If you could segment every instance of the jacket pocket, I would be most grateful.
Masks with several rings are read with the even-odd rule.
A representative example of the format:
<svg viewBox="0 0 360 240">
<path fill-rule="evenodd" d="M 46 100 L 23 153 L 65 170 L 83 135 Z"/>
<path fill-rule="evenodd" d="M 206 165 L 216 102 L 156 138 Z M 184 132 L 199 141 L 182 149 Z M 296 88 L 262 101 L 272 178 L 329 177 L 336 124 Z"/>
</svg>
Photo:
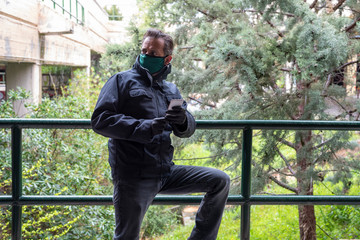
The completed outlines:
<svg viewBox="0 0 360 240">
<path fill-rule="evenodd" d="M 141 88 L 138 88 L 134 89 L 130 89 L 129 92 L 129 98 L 125 103 L 122 112 L 126 115 L 133 117 L 137 119 L 151 119 L 155 117 L 157 112 L 156 108 L 155 99 L 152 94 L 152 93 L 145 89 Z"/>
<path fill-rule="evenodd" d="M 130 97 L 145 97 L 152 98 L 151 94 L 146 90 L 144 89 L 131 89 L 129 92 Z"/>
</svg>

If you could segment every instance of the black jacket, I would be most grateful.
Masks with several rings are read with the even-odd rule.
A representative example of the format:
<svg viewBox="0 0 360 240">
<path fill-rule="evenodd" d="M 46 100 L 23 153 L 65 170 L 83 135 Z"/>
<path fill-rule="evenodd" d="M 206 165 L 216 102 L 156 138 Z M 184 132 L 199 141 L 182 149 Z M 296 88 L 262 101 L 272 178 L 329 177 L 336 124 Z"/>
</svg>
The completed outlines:
<svg viewBox="0 0 360 240">
<path fill-rule="evenodd" d="M 171 70 L 171 65 L 166 66 L 154 77 L 145 69 L 141 67 L 137 59 L 132 69 L 122 72 L 116 74 L 107 81 L 102 89 L 92 116 L 91 121 L 92 127 L 94 131 L 106 137 L 110 138 L 108 143 L 109 153 L 109 162 L 112 169 L 113 178 L 117 177 L 162 177 L 168 174 L 173 163 L 173 149 L 170 136 L 172 130 L 177 137 L 189 137 L 195 132 L 195 121 L 192 115 L 187 111 L 187 128 L 179 129 L 176 125 L 172 126 L 168 123 L 162 134 L 153 135 L 151 127 L 152 119 L 160 117 L 164 117 L 169 103 L 171 99 L 175 99 L 182 98 L 175 84 L 165 81 L 167 76 Z M 186 109 L 186 103 L 182 106 Z"/>
</svg>

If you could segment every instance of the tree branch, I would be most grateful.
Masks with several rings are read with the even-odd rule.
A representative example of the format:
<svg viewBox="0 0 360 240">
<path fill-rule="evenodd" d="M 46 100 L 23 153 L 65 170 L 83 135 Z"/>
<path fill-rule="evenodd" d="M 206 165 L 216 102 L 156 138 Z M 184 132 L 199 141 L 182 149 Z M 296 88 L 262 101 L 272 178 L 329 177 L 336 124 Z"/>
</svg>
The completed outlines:
<svg viewBox="0 0 360 240">
<path fill-rule="evenodd" d="M 276 103 L 271 103 L 267 105 L 261 107 L 260 110 L 258 110 L 254 112 L 253 112 L 248 116 L 250 117 L 254 116 L 256 114 L 261 110 L 263 111 L 268 108 L 275 104 Z"/>
<path fill-rule="evenodd" d="M 214 108 L 216 108 L 216 105 L 208 104 L 196 99 L 196 98 L 189 96 L 188 97 L 188 98 L 202 105 L 208 106 Z"/>
<path fill-rule="evenodd" d="M 333 97 L 329 97 L 329 99 L 333 101 L 339 105 L 345 112 L 348 112 L 346 108 L 338 101 L 334 98 Z"/>
<path fill-rule="evenodd" d="M 243 10 L 237 9 L 233 9 L 232 12 L 235 13 L 243 13 L 247 12 L 258 13 L 262 15 L 264 12 L 259 11 L 252 9 L 247 9 Z M 271 12 L 275 14 L 284 15 L 290 17 L 297 17 L 293 14 L 284 12 Z"/>
<path fill-rule="evenodd" d="M 292 187 L 285 183 L 278 180 L 274 177 L 270 175 L 267 176 L 278 185 L 295 193 L 298 193 L 298 190 L 296 188 Z"/>
<path fill-rule="evenodd" d="M 238 81 L 237 80 L 234 87 L 240 95 L 242 95 L 242 91 L 239 85 Z"/>
<path fill-rule="evenodd" d="M 314 0 L 313 3 L 308 7 L 311 9 L 315 7 L 318 1 L 319 0 Z"/>
<path fill-rule="evenodd" d="M 199 9 L 197 9 L 197 11 L 203 14 L 208 17 L 212 18 L 214 21 L 216 18 L 203 10 Z"/>
<path fill-rule="evenodd" d="M 332 75 L 331 72 L 328 76 L 326 83 L 324 84 L 324 88 L 322 94 L 322 96 L 327 96 L 327 90 L 331 83 L 332 78 L 331 77 Z M 355 64 L 359 62 L 359 60 L 355 60 L 355 61 L 348 62 L 342 65 L 335 70 L 331 71 L 334 72 L 339 71 L 348 66 L 352 64 Z"/>
<path fill-rule="evenodd" d="M 183 47 L 179 47 L 177 48 L 182 50 L 185 49 L 191 49 L 195 47 L 196 46 L 184 46 Z"/>
<path fill-rule="evenodd" d="M 288 141 L 284 139 L 279 139 L 280 142 L 294 149 L 296 149 L 295 143 L 294 145 L 293 143 Z"/>
<path fill-rule="evenodd" d="M 323 88 L 322 96 L 326 96 L 325 97 L 327 96 L 327 91 L 329 86 L 330 86 L 332 78 L 331 79 L 331 74 L 329 74 L 326 82 L 324 85 L 324 90 Z"/>
<path fill-rule="evenodd" d="M 314 165 L 319 161 L 320 157 L 319 155 L 311 164 L 312 165 Z"/>
<path fill-rule="evenodd" d="M 246 10 L 232 10 L 233 13 L 239 13 L 248 12 L 252 12 L 259 13 L 262 17 L 264 13 L 264 12 L 254 10 L 250 9 Z M 268 20 L 265 21 L 273 28 L 276 29 L 277 33 L 280 37 L 284 37 L 284 35 L 278 30 L 277 29 L 275 25 Z M 294 17 L 295 17 L 295 15 L 287 13 L 283 13 L 275 12 L 276 13 L 282 14 L 287 16 Z"/>
<path fill-rule="evenodd" d="M 348 66 L 349 65 L 359 63 L 360 60 L 356 60 L 354 61 L 348 62 L 342 65 L 337 69 L 334 71 L 338 71 Z"/>
<path fill-rule="evenodd" d="M 341 7 L 346 0 L 339 0 L 337 4 L 333 7 L 333 11 L 335 11 Z"/>
<path fill-rule="evenodd" d="M 276 150 L 285 163 L 290 172 L 294 175 L 295 175 L 295 173 L 292 168 L 287 159 L 280 151 L 278 147 L 274 147 L 276 148 Z"/>
<path fill-rule="evenodd" d="M 209 14 L 209 13 L 203 10 L 199 9 L 197 9 L 197 11 L 212 19 L 212 20 L 216 20 L 218 18 L 214 16 Z M 225 21 L 220 21 L 223 22 L 225 24 L 229 24 Z"/>
<path fill-rule="evenodd" d="M 274 169 L 276 173 L 287 177 L 294 177 L 294 175 L 290 173 L 287 173 L 281 172 L 281 170 L 286 169 L 288 168 L 285 167 L 281 169 Z"/>
<path fill-rule="evenodd" d="M 328 96 L 330 100 L 334 101 L 339 106 L 346 112 L 346 114 L 350 116 L 357 111 L 357 109 L 349 110 L 348 110 L 338 101 L 334 98 L 329 96 Z"/>
<path fill-rule="evenodd" d="M 330 239 L 335 240 L 338 238 L 334 238 L 329 235 L 325 230 L 323 230 L 319 224 L 316 224 L 316 225 L 323 233 L 324 231 L 324 235 L 325 233 Z"/>
<path fill-rule="evenodd" d="M 360 14 L 352 23 L 345 28 L 345 31 L 348 32 L 354 28 L 359 20 L 360 20 Z"/>
<path fill-rule="evenodd" d="M 276 29 L 278 36 L 282 37 L 283 39 L 284 35 L 274 26 L 276 25 L 273 24 L 268 20 L 265 21 L 273 28 Z"/>
<path fill-rule="evenodd" d="M 279 70 L 287 72 L 291 72 L 292 70 L 293 69 L 286 68 L 282 68 Z"/>
<path fill-rule="evenodd" d="M 331 141 L 331 139 L 330 139 L 326 141 L 321 143 L 318 145 L 313 147 L 312 150 L 315 150 L 320 148 L 325 145 Z"/>
</svg>

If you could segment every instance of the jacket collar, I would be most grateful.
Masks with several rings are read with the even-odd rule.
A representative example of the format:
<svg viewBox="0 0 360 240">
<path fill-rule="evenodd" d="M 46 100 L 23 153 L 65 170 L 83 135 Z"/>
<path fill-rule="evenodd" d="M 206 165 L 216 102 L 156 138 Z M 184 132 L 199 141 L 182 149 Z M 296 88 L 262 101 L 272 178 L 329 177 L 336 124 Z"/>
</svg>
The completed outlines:
<svg viewBox="0 0 360 240">
<path fill-rule="evenodd" d="M 156 76 L 152 76 L 148 71 L 147 69 L 142 67 L 139 62 L 139 56 L 138 56 L 133 66 L 134 69 L 145 79 L 149 81 L 152 86 L 155 83 L 159 85 L 161 88 L 163 85 L 163 80 L 166 80 L 167 76 L 171 71 L 171 64 L 166 65 L 160 70 Z"/>
</svg>

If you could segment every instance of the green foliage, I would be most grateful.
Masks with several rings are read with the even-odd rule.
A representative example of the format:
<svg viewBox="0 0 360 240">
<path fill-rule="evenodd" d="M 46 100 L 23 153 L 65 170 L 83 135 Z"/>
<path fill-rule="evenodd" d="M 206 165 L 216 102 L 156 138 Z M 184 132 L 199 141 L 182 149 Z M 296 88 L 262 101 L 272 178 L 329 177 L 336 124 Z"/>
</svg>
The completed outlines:
<svg viewBox="0 0 360 240">
<path fill-rule="evenodd" d="M 342 7 L 333 14 L 321 6 L 322 0 L 312 9 L 306 2 L 290 0 L 282 1 L 225 0 L 211 1 L 199 0 L 177 1 L 141 0 L 143 24 L 130 26 L 133 41 L 119 45 L 109 45 L 100 62 L 100 75 L 93 74 L 89 77 L 80 72 L 76 73 L 64 95 L 52 100 L 45 98 L 39 106 L 27 106 L 32 111 L 29 117 L 42 118 L 89 118 L 103 82 L 116 72 L 129 69 L 139 53 L 142 36 L 146 28 L 172 29 L 176 47 L 174 54 L 172 75 L 168 79 L 177 84 L 184 96 L 195 97 L 201 111 L 195 112 L 196 119 L 253 119 L 354 120 L 358 114 L 359 104 L 351 102 L 346 89 L 329 82 L 353 56 L 360 51 L 360 43 L 350 37 L 360 31 L 359 26 L 350 31 L 345 30 L 353 21 L 343 9 L 358 12 L 358 0 L 345 1 Z M 313 194 L 341 194 L 358 195 L 359 176 L 359 156 L 355 134 L 332 131 L 289 131 L 268 130 L 254 132 L 253 146 L 252 193 L 271 194 Z M 107 159 L 106 139 L 86 130 L 36 130 L 24 130 L 24 193 L 29 194 L 111 194 L 112 187 Z M 56 236 L 60 239 L 111 239 L 114 224 L 112 207 L 38 207 L 24 208 L 24 233 L 41 238 Z M 185 142 L 175 141 L 178 151 L 175 158 L 185 159 L 190 164 L 213 166 L 228 172 L 233 179 L 231 193 L 239 193 L 239 186 L 242 144 L 242 132 L 237 130 L 213 130 L 209 131 L 197 131 L 194 137 Z M 299 239 L 297 211 L 295 207 L 260 206 L 252 208 L 251 237 L 255 239 Z M 351 206 L 315 206 L 318 238 L 359 238 L 359 209 Z M 176 223 L 176 216 L 165 207 L 151 207 L 144 222 L 142 232 L 144 236 L 153 237 L 168 232 L 162 239 L 182 239 L 191 232 L 192 226 L 186 226 L 170 232 L 169 223 Z M 10 132 L 6 129 L 0 131 L 0 194 L 9 194 L 11 170 L 10 157 Z M 226 210 L 218 239 L 239 239 L 239 206 Z M 0 104 L 0 117 L 16 117 L 12 107 L 16 101 L 25 101 L 29 95 L 23 90 L 9 92 L 9 100 Z M 9 233 L 10 209 L 2 208 L 0 237 Z M 31 228 L 30 222 L 34 219 L 37 228 Z M 334 106 L 342 112 L 334 114 L 332 110 Z M 42 68 L 48 72 L 56 70 L 48 68 Z"/>
<path fill-rule="evenodd" d="M 240 207 L 229 207 L 225 209 L 218 235 L 217 240 L 234 240 L 239 239 L 240 221 Z M 185 226 L 181 225 L 176 226 L 173 230 L 168 232 L 162 236 L 156 239 L 163 240 L 181 240 L 185 239 L 190 235 L 193 228 L 195 224 L 190 224 Z"/>
<path fill-rule="evenodd" d="M 10 232 L 11 234 L 11 207 L 5 206 L 1 206 L 0 209 L 0 223 L 1 221 L 0 230 L 0 239 L 10 239 L 11 237 Z"/>
<path fill-rule="evenodd" d="M 12 173 L 11 164 L 11 129 L 0 129 L 0 195 L 8 195 L 12 193 L 10 191 L 11 187 L 11 171 Z M 8 95 L 8 101 L 2 101 L 0 105 L 0 118 L 15 118 L 16 116 L 14 109 L 14 103 L 19 102 L 17 101 L 23 102 L 29 97 L 29 93 L 23 89 L 19 88 L 16 90 L 9 90 Z M 6 216 L 2 215 L 0 216 Z"/>
<path fill-rule="evenodd" d="M 122 45 L 115 44 L 111 45 L 107 45 L 106 52 L 102 57 L 100 60 L 100 67 L 103 72 L 107 72 L 106 78 L 108 78 L 112 75 L 120 71 L 122 71 L 126 70 L 130 68 L 134 62 L 136 57 L 135 48 L 132 43 L 126 43 Z"/>
<path fill-rule="evenodd" d="M 266 206 L 253 206 L 252 208 L 251 215 L 252 219 L 251 224 L 251 239 L 299 239 L 298 221 L 297 214 L 297 206 Z"/>
<path fill-rule="evenodd" d="M 63 74 L 71 76 L 71 67 L 67 66 L 55 65 L 43 65 L 41 66 L 42 72 L 42 74 L 46 74 L 61 75 Z"/>
<path fill-rule="evenodd" d="M 164 234 L 172 230 L 173 226 L 179 224 L 179 216 L 181 209 L 179 206 L 174 208 L 167 206 L 150 206 L 146 214 L 146 216 L 142 224 L 142 238 L 153 238 Z"/>
<path fill-rule="evenodd" d="M 128 30 L 132 36 L 132 41 L 123 43 L 122 45 L 117 44 L 113 44 L 107 45 L 105 54 L 103 54 L 100 60 L 100 71 L 103 77 L 103 80 L 107 80 L 110 76 L 120 71 L 124 71 L 130 69 L 134 63 L 136 58 L 139 53 L 141 46 L 141 42 L 144 31 L 139 30 L 137 27 L 131 24 Z"/>
<path fill-rule="evenodd" d="M 256 119 L 289 120 L 353 120 L 359 113 L 345 88 L 331 84 L 331 81 L 348 62 L 358 53 L 360 42 L 349 37 L 357 31 L 347 28 L 354 20 L 342 10 L 337 10 L 333 13 L 316 1 L 311 8 L 307 2 L 290 0 L 282 1 L 265 0 L 259 1 L 248 0 L 244 1 L 222 0 L 215 1 L 191 0 L 185 2 L 173 1 L 142 0 L 144 23 L 149 26 L 163 28 L 165 24 L 172 29 L 176 47 L 173 60 L 173 72 L 169 79 L 178 85 L 184 94 L 196 99 L 201 110 L 195 113 L 197 119 Z M 255 132 L 252 168 L 253 184 L 253 193 L 267 192 L 268 179 L 284 188 L 283 193 L 291 193 L 299 195 L 312 195 L 314 183 L 329 179 L 335 183 L 342 182 L 340 193 L 347 193 L 349 183 L 359 169 L 360 165 L 351 159 L 356 159 L 341 153 L 345 151 L 352 152 L 355 144 L 349 142 L 352 134 L 346 132 L 324 131 L 289 131 L 267 130 Z M 241 133 L 233 131 L 210 130 L 196 133 L 194 141 L 204 141 L 212 155 L 217 157 L 211 162 L 213 166 L 228 167 L 234 179 L 238 179 L 242 145 Z M 346 1 L 341 7 L 357 13 L 358 1 Z M 354 80 L 345 75 L 345 83 Z M 299 219 L 308 217 L 300 214 Z M 340 111 L 334 113 L 334 107 Z"/>
<path fill-rule="evenodd" d="M 107 12 L 109 16 L 109 20 L 119 21 L 123 20 L 123 17 L 121 13 L 119 8 L 115 5 L 110 6 L 112 7 L 106 7 L 104 8 L 106 12 Z"/>
<path fill-rule="evenodd" d="M 236 113 L 233 118 L 244 117 L 262 119 L 290 119 L 301 102 L 301 98 L 311 95 L 306 111 L 299 116 L 305 119 L 324 118 L 323 111 L 324 103 L 321 94 L 323 89 L 316 88 L 318 82 L 324 83 L 330 73 L 346 62 L 347 58 L 354 53 L 359 44 L 349 38 L 342 29 L 350 20 L 345 16 L 337 17 L 313 12 L 306 3 L 295 1 L 230 1 L 188 1 L 184 4 L 176 1 L 168 1 L 144 0 L 142 9 L 145 15 L 144 20 L 147 26 L 163 28 L 165 22 L 175 29 L 174 35 L 177 46 L 173 61 L 174 71 L 171 80 L 178 84 L 185 93 L 206 93 L 202 98 L 204 104 L 215 103 L 224 98 Z M 289 64 L 293 64 L 289 69 L 289 79 L 300 85 L 287 92 L 284 88 L 279 88 L 284 85 L 285 75 L 282 69 Z M 239 107 L 233 104 L 240 101 L 243 103 Z M 223 117 L 214 112 L 210 116 Z M 303 83 L 310 85 L 302 88 Z M 278 105 L 283 105 L 279 110 Z M 215 111 L 220 111 L 218 106 Z M 263 24 L 269 22 L 273 24 Z"/>
<path fill-rule="evenodd" d="M 26 91 L 26 90 L 19 87 L 16 88 L 18 89 L 10 89 L 7 94 L 8 94 L 7 100 L 2 100 L 0 104 L 0 118 L 7 118 L 16 117 L 15 110 L 15 108 L 19 107 L 22 103 L 26 106 L 30 105 L 25 101 L 30 97 L 30 93 Z"/>
<path fill-rule="evenodd" d="M 53 129 L 23 129 L 22 145 L 23 151 L 22 157 L 23 163 L 23 194 L 31 195 L 112 195 L 113 188 L 111 180 L 110 168 L 107 159 L 107 139 L 95 133 L 91 130 L 77 130 L 71 129 L 67 130 Z M 24 239 L 112 239 L 114 226 L 113 207 L 81 206 L 77 207 L 71 206 L 30 206 L 23 208 L 23 216 L 22 235 Z M 99 75 L 88 76 L 83 72 L 79 71 L 74 73 L 74 77 L 71 81 L 63 96 L 57 96 L 51 100 L 45 97 L 39 105 L 26 105 L 30 111 L 29 118 L 56 118 L 89 119 L 103 83 Z M 156 236 L 170 230 L 171 225 L 179 223 L 177 213 L 163 206 L 152 207 L 145 218 L 142 230 L 144 236 Z M 0 195 L 9 195 L 11 187 L 11 168 L 10 129 L 1 129 L 0 134 Z M 9 100 L 0 105 L 2 117 L 16 117 L 13 109 L 13 102 L 21 100 L 25 101 L 30 94 L 20 88 L 18 91 L 9 91 Z M 0 217 L 1 227 L 0 234 L 2 240 L 11 237 L 11 230 L 9 226 L 11 219 L 11 209 L 2 208 Z"/>
<path fill-rule="evenodd" d="M 45 239 L 43 238 L 57 239 L 66 234 L 74 224 L 80 219 L 82 215 L 78 213 L 74 215 L 69 211 L 69 207 L 62 208 L 53 206 L 39 207 L 33 206 L 35 207 L 23 207 L 23 216 L 22 235 L 25 239 L 30 238 Z M 50 187 L 50 177 L 57 178 L 56 174 L 49 173 L 50 169 L 48 165 L 51 161 L 40 158 L 41 159 L 32 161 L 31 165 L 23 171 L 23 185 L 24 193 L 33 189 L 35 195 L 43 195 L 43 191 L 52 190 L 47 192 L 50 194 L 58 195 L 68 189 L 64 188 L 58 192 L 58 188 Z M 5 166 L 8 166 L 10 156 L 7 155 L 1 162 L 2 169 L 0 177 L 2 181 L 0 183 L 0 194 L 9 195 L 11 186 L 10 173 L 11 175 L 11 168 Z M 4 227 L 1 232 L 2 239 L 5 239 L 11 236 L 11 229 L 5 228 L 10 223 L 10 210 L 5 210 L 5 213 L 0 216 L 0 222 L 4 223 Z M 31 152 L 32 149 L 23 151 L 23 158 L 32 157 L 36 159 L 37 155 L 41 155 L 40 151 Z M 36 143 L 36 147 L 47 147 L 34 139 L 31 139 Z M 1 139 L 2 146 L 8 139 Z M 25 141 L 23 143 L 25 147 L 30 147 Z M 5 152 L 10 152 L 7 148 Z"/>
<path fill-rule="evenodd" d="M 359 213 L 360 215 L 360 210 L 358 206 L 340 206 L 334 205 L 336 206 L 327 206 L 320 209 L 320 214 L 319 218 L 322 223 L 322 231 L 320 237 L 327 234 L 331 235 L 335 240 L 340 238 L 345 239 L 356 239 L 360 237 L 360 227 L 359 229 L 360 220 Z"/>
<path fill-rule="evenodd" d="M 251 226 L 250 233 L 251 239 L 295 239 L 299 239 L 298 218 L 298 210 L 296 206 L 282 206 L 260 205 L 251 207 Z M 317 235 L 318 239 L 355 239 L 359 238 L 359 222 L 360 220 L 359 207 L 348 205 L 344 206 L 332 205 L 319 205 L 314 207 L 317 217 Z M 240 229 L 240 219 L 241 207 L 230 207 L 225 209 L 218 237 L 217 239 L 227 240 L 230 239 L 239 239 Z M 181 240 L 190 235 L 193 225 L 177 226 L 173 231 L 172 231 L 157 239 L 166 240 Z M 327 188 L 320 184 L 316 187 L 317 191 L 316 195 L 328 195 L 335 190 L 336 186 L 329 183 Z M 275 193 L 280 193 L 285 194 L 284 189 L 274 184 L 268 186 Z M 351 187 L 350 192 L 357 195 L 359 191 L 359 186 L 355 185 Z"/>
<path fill-rule="evenodd" d="M 31 195 L 112 195 L 112 186 L 110 172 L 107 161 L 107 154 L 106 139 L 89 130 L 30 129 L 23 129 L 23 136 L 22 141 L 23 147 L 23 194 Z M 94 235 L 112 237 L 114 224 L 112 212 L 105 209 L 89 211 L 89 208 L 81 207 L 75 208 L 71 206 L 35 206 L 23 208 L 23 238 L 50 239 L 92 239 Z M 100 77 L 93 75 L 89 77 L 84 72 L 77 72 L 68 89 L 64 92 L 64 96 L 57 96 L 53 101 L 45 97 L 40 105 L 26 105 L 31 113 L 27 116 L 33 118 L 75 118 L 86 119 L 90 118 L 96 99 L 91 97 L 94 94 L 98 95 L 101 87 L 100 82 Z M 11 184 L 10 135 L 9 129 L 2 129 L 0 142 L 1 154 L 0 188 L 1 194 L 9 194 Z M 9 100 L 1 105 L 2 111 L 2 117 L 16 117 L 12 110 L 12 103 L 21 100 L 26 100 L 28 93 L 21 89 L 17 91 L 9 91 Z M 4 223 L 9 222 L 9 209 L 6 213 L 0 216 L 0 222 Z M 9 229 L 4 229 L 1 234 L 6 238 L 11 233 Z"/>
</svg>

